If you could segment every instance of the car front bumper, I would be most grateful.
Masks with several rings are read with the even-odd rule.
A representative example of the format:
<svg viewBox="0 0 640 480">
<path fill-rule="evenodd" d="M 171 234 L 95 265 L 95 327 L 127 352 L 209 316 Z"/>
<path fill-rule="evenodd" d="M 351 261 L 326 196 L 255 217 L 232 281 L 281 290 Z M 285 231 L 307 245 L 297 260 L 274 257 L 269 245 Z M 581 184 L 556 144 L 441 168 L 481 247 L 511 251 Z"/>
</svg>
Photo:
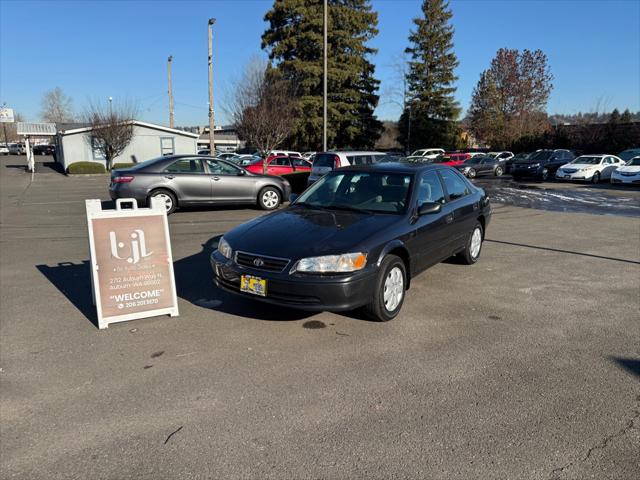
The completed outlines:
<svg viewBox="0 0 640 480">
<path fill-rule="evenodd" d="M 592 180 L 594 175 L 595 171 L 578 171 L 570 173 L 565 172 L 558 170 L 556 173 L 555 178 L 559 180 L 574 181 L 587 181 Z"/>
<path fill-rule="evenodd" d="M 640 174 L 630 175 L 624 175 L 618 174 L 614 172 L 612 175 L 610 180 L 612 184 L 618 183 L 625 184 L 633 184 L 640 185 Z"/>
<path fill-rule="evenodd" d="M 374 291 L 377 277 L 377 268 L 366 268 L 361 272 L 339 275 L 290 275 L 287 268 L 283 273 L 270 272 L 241 266 L 223 256 L 216 249 L 210 256 L 214 282 L 222 290 L 250 299 L 287 307 L 311 311 L 346 311 L 355 309 L 369 303 Z M 251 275 L 267 280 L 267 292 L 265 297 L 239 291 L 241 275 Z"/>
</svg>

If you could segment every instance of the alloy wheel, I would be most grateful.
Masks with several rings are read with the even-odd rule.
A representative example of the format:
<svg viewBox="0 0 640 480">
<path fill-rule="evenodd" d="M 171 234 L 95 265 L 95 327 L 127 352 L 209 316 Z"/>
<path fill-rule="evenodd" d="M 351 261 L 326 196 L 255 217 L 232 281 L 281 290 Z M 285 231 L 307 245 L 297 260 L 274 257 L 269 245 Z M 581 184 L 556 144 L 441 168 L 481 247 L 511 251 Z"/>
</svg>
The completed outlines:
<svg viewBox="0 0 640 480">
<path fill-rule="evenodd" d="M 278 195 L 275 191 L 271 190 L 267 190 L 263 195 L 262 197 L 262 201 L 265 207 L 269 209 L 273 209 L 274 208 L 278 205 L 278 201 L 279 201 Z"/>
<path fill-rule="evenodd" d="M 154 195 L 154 198 L 159 198 L 165 205 L 167 211 L 171 210 L 173 206 L 173 199 L 168 195 L 163 193 L 159 193 L 159 194 Z"/>
</svg>

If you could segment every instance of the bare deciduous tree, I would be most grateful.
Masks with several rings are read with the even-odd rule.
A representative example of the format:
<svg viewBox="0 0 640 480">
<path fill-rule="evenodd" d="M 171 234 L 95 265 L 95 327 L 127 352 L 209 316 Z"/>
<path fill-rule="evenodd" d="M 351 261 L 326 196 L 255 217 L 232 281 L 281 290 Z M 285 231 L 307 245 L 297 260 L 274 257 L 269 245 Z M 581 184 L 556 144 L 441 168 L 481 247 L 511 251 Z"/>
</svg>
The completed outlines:
<svg viewBox="0 0 640 480">
<path fill-rule="evenodd" d="M 122 153 L 132 140 L 134 132 L 133 122 L 137 113 L 137 108 L 132 102 L 121 102 L 113 105 L 109 104 L 97 103 L 90 104 L 84 114 L 84 121 L 92 127 L 91 136 L 87 137 L 91 147 L 101 153 L 105 158 L 107 171 L 111 169 L 114 159 Z"/>
<path fill-rule="evenodd" d="M 72 98 L 66 95 L 60 87 L 56 87 L 45 92 L 42 99 L 42 107 L 41 116 L 44 121 L 49 122 L 57 123 L 74 122 L 74 116 Z"/>
<path fill-rule="evenodd" d="M 296 123 L 296 105 L 293 88 L 290 82 L 279 76 L 277 72 L 271 69 L 265 60 L 255 57 L 246 66 L 242 77 L 237 84 L 227 107 L 239 136 L 249 144 L 260 150 L 265 157 L 269 152 L 281 145 L 283 141 L 289 137 Z M 266 163 L 263 161 L 263 171 L 266 171 Z"/>
</svg>

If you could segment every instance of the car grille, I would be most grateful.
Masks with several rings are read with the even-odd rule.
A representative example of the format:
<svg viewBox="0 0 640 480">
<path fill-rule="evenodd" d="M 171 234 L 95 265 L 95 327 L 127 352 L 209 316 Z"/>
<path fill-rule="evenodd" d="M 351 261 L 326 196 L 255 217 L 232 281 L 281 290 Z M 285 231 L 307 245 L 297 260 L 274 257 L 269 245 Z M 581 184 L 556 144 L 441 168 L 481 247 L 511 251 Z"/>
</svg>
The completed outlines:
<svg viewBox="0 0 640 480">
<path fill-rule="evenodd" d="M 620 172 L 621 175 L 626 176 L 634 176 L 638 174 L 635 172 Z"/>
<path fill-rule="evenodd" d="M 235 262 L 239 265 L 249 267 L 254 269 L 275 272 L 281 272 L 286 268 L 290 261 L 289 259 L 273 257 L 237 251 L 235 255 Z"/>
<path fill-rule="evenodd" d="M 562 169 L 561 172 L 569 174 L 575 173 L 578 170 L 574 169 Z"/>
</svg>

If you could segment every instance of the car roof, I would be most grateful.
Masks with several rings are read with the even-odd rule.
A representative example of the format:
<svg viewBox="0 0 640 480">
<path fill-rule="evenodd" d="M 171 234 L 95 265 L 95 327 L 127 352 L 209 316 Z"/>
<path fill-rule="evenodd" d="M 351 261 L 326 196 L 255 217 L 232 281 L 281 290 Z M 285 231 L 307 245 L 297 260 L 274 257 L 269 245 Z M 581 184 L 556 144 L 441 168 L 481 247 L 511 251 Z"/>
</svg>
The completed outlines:
<svg viewBox="0 0 640 480">
<path fill-rule="evenodd" d="M 401 161 L 399 162 L 382 162 L 373 164 L 355 165 L 344 167 L 333 171 L 368 171 L 390 173 L 398 173 L 413 174 L 417 172 L 432 170 L 440 170 L 445 169 L 456 170 L 451 167 L 444 165 L 425 163 L 418 163 Z"/>
</svg>

